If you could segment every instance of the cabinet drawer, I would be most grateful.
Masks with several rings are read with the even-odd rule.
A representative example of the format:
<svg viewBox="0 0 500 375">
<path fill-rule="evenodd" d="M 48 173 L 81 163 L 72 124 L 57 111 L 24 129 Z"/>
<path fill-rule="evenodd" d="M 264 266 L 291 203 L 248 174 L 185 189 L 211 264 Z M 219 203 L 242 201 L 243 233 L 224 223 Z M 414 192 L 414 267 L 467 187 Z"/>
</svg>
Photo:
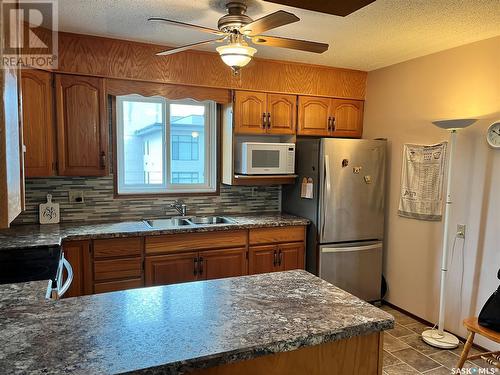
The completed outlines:
<svg viewBox="0 0 500 375">
<path fill-rule="evenodd" d="M 124 290 L 142 287 L 143 283 L 141 278 L 132 279 L 116 281 L 96 283 L 94 285 L 94 293 L 100 293 Z"/>
<path fill-rule="evenodd" d="M 142 277 L 142 258 L 130 258 L 128 259 L 98 260 L 94 262 L 94 281 L 116 279 L 121 278 Z"/>
<path fill-rule="evenodd" d="M 131 238 L 122 238 L 114 239 L 94 240 L 93 242 L 94 258 L 109 258 L 113 257 L 136 256 L 141 256 L 142 250 L 142 245 L 143 237 L 133 237 Z"/>
<path fill-rule="evenodd" d="M 146 254 L 157 254 L 174 252 L 200 250 L 203 249 L 212 249 L 245 246 L 247 236 L 246 231 L 222 231 L 218 232 L 188 233 L 146 237 L 145 242 L 145 250 Z"/>
<path fill-rule="evenodd" d="M 249 232 L 249 241 L 250 245 L 257 244 L 279 243 L 282 242 L 297 242 L 305 240 L 305 231 L 304 226 L 289 226 L 291 227 L 268 228 L 261 228 L 251 229 Z"/>
</svg>

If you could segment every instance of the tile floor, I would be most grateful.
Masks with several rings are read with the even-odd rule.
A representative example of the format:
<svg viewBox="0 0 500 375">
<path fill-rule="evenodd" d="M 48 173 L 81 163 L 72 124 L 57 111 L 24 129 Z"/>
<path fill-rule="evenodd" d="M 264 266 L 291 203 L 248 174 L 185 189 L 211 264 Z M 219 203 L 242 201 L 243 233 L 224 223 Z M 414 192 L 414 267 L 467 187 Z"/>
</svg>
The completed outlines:
<svg viewBox="0 0 500 375">
<path fill-rule="evenodd" d="M 383 375 L 411 375 L 415 374 L 438 375 L 449 375 L 453 373 L 452 370 L 457 364 L 463 347 L 462 343 L 458 348 L 451 350 L 443 350 L 432 347 L 423 342 L 420 337 L 420 334 L 427 326 L 402 313 L 386 305 L 380 307 L 394 316 L 396 321 L 394 329 L 385 332 L 384 337 L 384 354 Z M 483 359 L 465 362 L 464 369 L 469 369 L 461 373 L 474 375 L 485 374 L 489 375 L 494 374 L 500 374 L 500 371 L 493 372 L 493 369 Z M 478 353 L 477 349 L 471 348 L 470 354 Z"/>
</svg>

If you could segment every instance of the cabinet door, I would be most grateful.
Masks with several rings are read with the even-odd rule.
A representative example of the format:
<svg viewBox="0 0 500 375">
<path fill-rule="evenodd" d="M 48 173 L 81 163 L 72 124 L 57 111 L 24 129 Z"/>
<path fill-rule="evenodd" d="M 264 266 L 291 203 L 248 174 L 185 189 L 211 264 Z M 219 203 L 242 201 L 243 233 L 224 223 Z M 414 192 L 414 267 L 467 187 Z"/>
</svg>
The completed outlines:
<svg viewBox="0 0 500 375">
<path fill-rule="evenodd" d="M 279 265 L 280 271 L 284 271 L 296 269 L 304 269 L 304 243 L 292 243 L 290 244 L 282 244 L 278 245 L 278 249 Z"/>
<path fill-rule="evenodd" d="M 234 134 L 266 134 L 265 122 L 265 118 L 267 114 L 266 99 L 267 95 L 266 93 L 256 92 L 236 91 L 235 94 L 234 117 Z"/>
<path fill-rule="evenodd" d="M 73 280 L 70 287 L 63 297 L 65 298 L 91 294 L 93 293 L 93 288 L 91 260 L 91 250 L 89 241 L 71 241 L 63 244 L 63 249 L 65 257 L 71 265 L 73 270 Z M 63 281 L 65 281 L 67 276 L 65 273 L 63 276 Z"/>
<path fill-rule="evenodd" d="M 172 284 L 197 280 L 198 278 L 197 268 L 198 254 L 197 252 L 189 252 L 187 253 L 147 257 L 145 259 L 145 286 Z"/>
<path fill-rule="evenodd" d="M 22 90 L 23 137 L 26 148 L 25 159 L 25 173 L 26 177 L 42 177 L 53 176 L 55 171 L 55 125 L 53 117 L 53 103 L 52 74 L 44 71 L 23 69 L 21 78 Z"/>
<path fill-rule="evenodd" d="M 268 113 L 267 124 L 269 134 L 295 134 L 296 112 L 296 101 L 297 99 L 295 95 L 272 94 L 268 94 L 267 99 L 267 109 Z"/>
<path fill-rule="evenodd" d="M 105 93 L 104 86 L 104 80 L 100 78 L 65 75 L 57 75 L 56 76 L 57 137 L 58 141 L 58 159 L 59 175 L 66 176 L 101 176 L 107 174 L 107 134 Z"/>
<path fill-rule="evenodd" d="M 273 245 L 267 245 L 265 246 L 251 246 L 249 249 L 249 274 L 255 274 L 273 272 L 279 270 L 278 261 L 278 251 L 277 246 Z"/>
<path fill-rule="evenodd" d="M 199 270 L 200 278 L 205 279 L 213 279 L 237 276 L 246 275 L 247 273 L 246 250 L 245 248 L 239 248 L 235 249 L 228 249 L 208 251 L 201 251 L 199 254 Z"/>
<path fill-rule="evenodd" d="M 346 137 L 361 138 L 363 126 L 363 113 L 364 101 L 350 100 L 332 99 L 332 111 L 331 115 L 333 119 L 333 130 L 332 135 L 339 137 Z"/>
<path fill-rule="evenodd" d="M 299 96 L 298 119 L 298 125 L 297 134 L 301 135 L 330 136 L 329 128 L 329 124 L 331 100 L 329 98 L 313 97 Z"/>
</svg>

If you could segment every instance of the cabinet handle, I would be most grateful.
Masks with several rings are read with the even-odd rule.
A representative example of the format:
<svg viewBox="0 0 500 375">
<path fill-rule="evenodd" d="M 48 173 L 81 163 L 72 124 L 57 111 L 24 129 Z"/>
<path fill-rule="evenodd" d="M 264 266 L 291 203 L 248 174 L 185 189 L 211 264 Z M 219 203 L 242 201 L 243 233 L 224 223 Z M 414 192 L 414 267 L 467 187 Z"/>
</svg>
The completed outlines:
<svg viewBox="0 0 500 375">
<path fill-rule="evenodd" d="M 193 273 L 195 277 L 196 276 L 198 271 L 198 267 L 197 266 L 198 262 L 198 258 L 196 258 L 198 257 L 194 258 L 194 269 Z"/>
<path fill-rule="evenodd" d="M 265 111 L 262 115 L 262 129 L 265 129 L 266 127 L 266 115 Z"/>
<path fill-rule="evenodd" d="M 280 248 L 279 252 L 278 261 L 279 259 L 278 264 L 280 267 L 282 264 L 283 258 L 283 254 Z"/>
<path fill-rule="evenodd" d="M 271 115 L 269 112 L 267 115 L 267 128 L 270 129 L 271 127 Z"/>
<path fill-rule="evenodd" d="M 331 128 L 331 117 L 328 117 L 327 124 L 327 128 L 329 132 Z"/>
<path fill-rule="evenodd" d="M 199 257 L 198 263 L 199 269 L 199 275 L 203 275 L 203 257 Z"/>
<path fill-rule="evenodd" d="M 100 169 L 105 169 L 106 165 L 106 155 L 104 151 L 103 150 L 100 154 Z"/>
<path fill-rule="evenodd" d="M 330 130 L 335 131 L 335 117 L 332 117 L 332 124 L 331 128 L 333 128 Z"/>
<path fill-rule="evenodd" d="M 276 250 L 274 250 L 273 259 L 273 266 L 276 266 L 277 264 L 277 254 Z"/>
</svg>

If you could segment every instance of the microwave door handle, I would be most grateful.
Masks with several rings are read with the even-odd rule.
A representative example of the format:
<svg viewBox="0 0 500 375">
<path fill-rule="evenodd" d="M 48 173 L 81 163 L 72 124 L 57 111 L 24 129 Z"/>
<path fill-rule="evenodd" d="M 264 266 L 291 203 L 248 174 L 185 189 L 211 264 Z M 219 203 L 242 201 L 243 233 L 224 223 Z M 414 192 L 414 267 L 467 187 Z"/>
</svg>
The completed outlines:
<svg viewBox="0 0 500 375">
<path fill-rule="evenodd" d="M 66 293 L 70 286 L 73 280 L 74 275 L 72 267 L 70 263 L 63 256 L 62 260 L 64 268 L 66 268 L 67 272 L 67 278 L 64 284 L 60 289 L 58 285 L 58 298 L 60 298 Z"/>
</svg>

